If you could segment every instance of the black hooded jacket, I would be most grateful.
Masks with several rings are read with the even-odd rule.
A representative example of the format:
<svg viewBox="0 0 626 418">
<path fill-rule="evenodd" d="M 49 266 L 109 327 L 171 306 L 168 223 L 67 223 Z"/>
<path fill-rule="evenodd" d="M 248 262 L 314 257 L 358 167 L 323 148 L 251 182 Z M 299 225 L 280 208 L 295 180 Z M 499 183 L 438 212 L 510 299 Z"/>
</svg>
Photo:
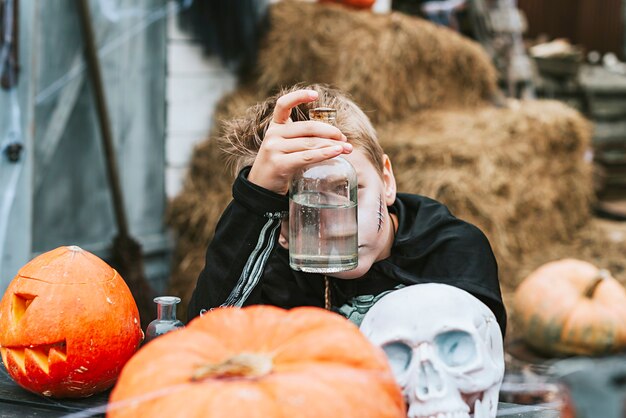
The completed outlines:
<svg viewBox="0 0 626 418">
<path fill-rule="evenodd" d="M 299 306 L 324 306 L 324 275 L 299 272 L 289 269 L 288 252 L 278 244 L 281 221 L 287 214 L 289 199 L 247 181 L 248 167 L 240 172 L 233 186 L 233 200 L 224 212 L 216 227 L 215 235 L 207 250 L 205 266 L 199 277 L 189 305 L 188 319 L 198 316 L 201 311 L 220 306 L 243 306 L 255 304 L 267 304 L 287 308 Z M 330 278 L 331 300 L 334 309 L 345 314 L 340 308 L 364 295 L 379 295 L 403 286 L 422 283 L 443 283 L 463 289 L 478 298 L 492 310 L 504 335 L 506 328 L 506 314 L 499 286 L 497 264 L 488 240 L 478 228 L 454 217 L 443 204 L 423 196 L 398 193 L 396 200 L 389 210 L 398 216 L 398 230 L 389 257 L 373 264 L 367 274 L 360 279 L 346 280 Z"/>
</svg>

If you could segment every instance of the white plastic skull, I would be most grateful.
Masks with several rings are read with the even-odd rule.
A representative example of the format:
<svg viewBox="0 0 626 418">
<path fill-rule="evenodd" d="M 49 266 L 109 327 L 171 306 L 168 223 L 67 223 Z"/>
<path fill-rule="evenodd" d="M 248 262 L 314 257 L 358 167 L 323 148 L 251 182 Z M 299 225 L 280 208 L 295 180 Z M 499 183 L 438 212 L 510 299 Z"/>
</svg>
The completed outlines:
<svg viewBox="0 0 626 418">
<path fill-rule="evenodd" d="M 442 284 L 430 283 L 409 286 L 386 295 L 373 306 L 365 316 L 360 329 L 373 343 L 382 347 L 388 357 L 398 383 L 403 389 L 405 398 L 409 405 L 408 418 L 466 418 L 473 414 L 474 418 L 492 418 L 496 416 L 499 392 L 504 373 L 504 359 L 502 335 L 495 317 L 489 308 L 474 296 L 458 288 Z"/>
</svg>

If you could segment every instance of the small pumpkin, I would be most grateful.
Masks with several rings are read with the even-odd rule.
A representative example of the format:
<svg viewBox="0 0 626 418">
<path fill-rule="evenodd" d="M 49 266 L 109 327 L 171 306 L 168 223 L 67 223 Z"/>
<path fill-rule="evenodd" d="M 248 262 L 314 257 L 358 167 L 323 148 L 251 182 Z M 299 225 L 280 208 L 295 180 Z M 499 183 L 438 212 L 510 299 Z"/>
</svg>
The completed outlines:
<svg viewBox="0 0 626 418">
<path fill-rule="evenodd" d="M 406 417 L 401 390 L 396 384 L 384 353 L 365 338 L 357 328 L 343 317 L 319 308 L 304 307 L 287 310 L 270 306 L 251 306 L 244 308 L 217 308 L 194 320 L 184 329 L 166 334 L 145 345 L 125 366 L 111 394 L 107 417 L 199 416 L 213 418 L 289 417 L 334 418 L 377 418 Z"/>
<path fill-rule="evenodd" d="M 584 261 L 573 259 L 564 259 L 545 264 L 526 277 L 516 291 L 514 297 L 515 312 L 518 317 L 525 342 L 532 348 L 549 355 L 599 355 L 620 351 L 626 349 L 626 289 L 606 271 Z"/>
<path fill-rule="evenodd" d="M 0 350 L 3 362 L 12 378 L 22 387 L 36 393 L 53 397 L 85 397 L 112 387 L 125 362 L 134 354 L 143 337 L 136 304 L 126 284 L 116 271 L 98 257 L 75 246 L 58 248 L 40 255 L 32 260 L 21 269 L 9 285 L 0 303 Z"/>
<path fill-rule="evenodd" d="M 337 3 L 345 5 L 353 8 L 360 9 L 370 9 L 374 4 L 376 0 L 317 0 L 321 3 Z"/>
</svg>

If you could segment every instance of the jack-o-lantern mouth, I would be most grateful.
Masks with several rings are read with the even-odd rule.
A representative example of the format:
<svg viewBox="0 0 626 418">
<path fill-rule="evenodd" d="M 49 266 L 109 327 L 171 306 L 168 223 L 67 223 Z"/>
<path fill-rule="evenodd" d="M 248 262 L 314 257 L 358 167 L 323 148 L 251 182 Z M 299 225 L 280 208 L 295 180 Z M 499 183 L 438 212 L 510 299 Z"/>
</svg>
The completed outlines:
<svg viewBox="0 0 626 418">
<path fill-rule="evenodd" d="M 0 347 L 0 351 L 3 361 L 7 367 L 12 363 L 18 366 L 23 373 L 26 373 L 26 363 L 35 365 L 47 374 L 49 374 L 51 364 L 62 362 L 66 362 L 67 358 L 66 345 L 66 340 L 61 341 L 49 344 L 22 346 L 4 347 Z"/>
</svg>

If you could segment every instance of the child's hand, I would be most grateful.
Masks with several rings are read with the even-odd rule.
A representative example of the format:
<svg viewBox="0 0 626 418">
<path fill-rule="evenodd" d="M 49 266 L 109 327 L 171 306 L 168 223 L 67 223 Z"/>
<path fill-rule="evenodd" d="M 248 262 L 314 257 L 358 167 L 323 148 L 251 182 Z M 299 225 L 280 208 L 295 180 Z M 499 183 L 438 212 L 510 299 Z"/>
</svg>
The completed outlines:
<svg viewBox="0 0 626 418">
<path fill-rule="evenodd" d="M 284 95 L 277 100 L 273 115 L 273 119 L 268 128 L 248 177 L 249 181 L 274 192 L 281 194 L 287 194 L 290 180 L 295 172 L 302 167 L 314 163 L 326 160 L 352 151 L 352 146 L 338 128 L 323 122 L 315 121 L 305 121 L 293 122 L 290 117 L 292 108 L 302 103 L 311 102 L 318 98 L 318 93 L 313 90 L 299 90 Z"/>
</svg>

